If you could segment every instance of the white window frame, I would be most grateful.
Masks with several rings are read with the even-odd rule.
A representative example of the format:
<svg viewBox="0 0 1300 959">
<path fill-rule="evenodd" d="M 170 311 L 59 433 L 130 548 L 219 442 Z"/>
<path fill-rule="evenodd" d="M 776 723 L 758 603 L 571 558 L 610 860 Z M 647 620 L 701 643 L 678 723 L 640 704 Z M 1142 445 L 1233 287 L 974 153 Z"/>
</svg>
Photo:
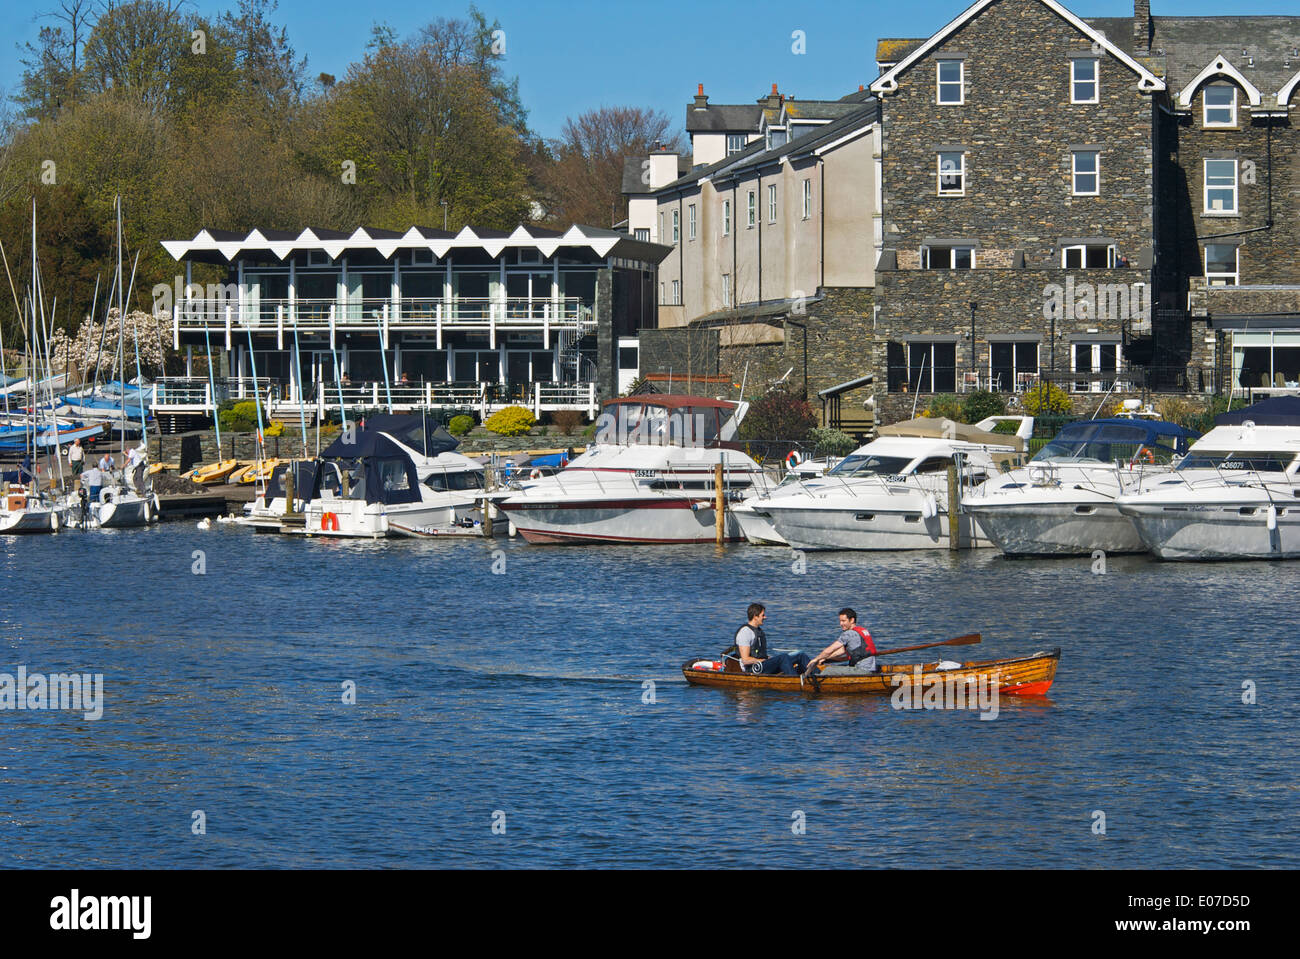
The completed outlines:
<svg viewBox="0 0 1300 959">
<path fill-rule="evenodd" d="M 965 60 L 940 59 L 936 61 L 936 104 L 941 106 L 950 105 L 965 105 Z M 956 81 L 942 79 L 944 64 L 956 64 L 958 68 L 958 77 Z M 955 84 L 957 88 L 958 98 L 954 100 L 943 100 L 944 87 L 951 87 Z"/>
<path fill-rule="evenodd" d="M 977 265 L 977 249 L 973 246 L 962 246 L 958 245 L 950 247 L 921 247 L 922 269 L 975 270 Z M 960 267 L 955 265 L 959 251 L 970 253 L 970 267 Z M 947 264 L 932 268 L 931 262 L 938 253 L 941 258 L 946 255 Z"/>
<path fill-rule="evenodd" d="M 1080 393 L 1101 393 L 1109 391 L 1124 371 L 1124 363 L 1121 338 L 1102 341 L 1073 341 L 1069 345 L 1070 372 L 1079 374 L 1071 380 L 1071 392 Z M 1111 370 L 1100 370 L 1102 346 L 1110 346 L 1115 348 L 1115 368 Z M 1083 371 L 1078 370 L 1076 350 L 1080 347 L 1088 347 L 1090 354 L 1090 369 Z M 1083 378 L 1087 378 L 1085 384 Z"/>
<path fill-rule="evenodd" d="M 1203 161 L 1203 200 L 1204 204 L 1203 215 L 1216 216 L 1238 216 L 1240 203 L 1238 179 L 1239 175 L 1239 163 L 1238 159 L 1208 158 Z M 1227 186 L 1221 183 L 1212 187 L 1210 181 L 1210 170 L 1211 164 L 1228 164 L 1232 164 L 1232 205 L 1230 209 L 1214 209 L 1211 205 L 1211 190 L 1220 191 L 1227 189 Z"/>
<path fill-rule="evenodd" d="M 812 183 L 811 178 L 804 178 L 802 188 L 802 218 L 806 220 L 810 219 L 812 214 Z"/>
<path fill-rule="evenodd" d="M 1081 270 L 1094 269 L 1114 269 L 1118 259 L 1117 247 L 1113 244 L 1107 245 L 1107 263 L 1105 267 L 1088 267 L 1088 250 L 1100 247 L 1100 244 L 1091 245 L 1083 244 L 1076 244 L 1062 247 L 1061 254 L 1062 254 L 1061 265 L 1063 269 Z M 1075 251 L 1080 253 L 1080 266 L 1068 266 L 1068 254 Z"/>
<path fill-rule="evenodd" d="M 1100 196 L 1101 164 L 1101 152 L 1097 150 L 1079 150 L 1071 152 L 1072 170 L 1071 183 L 1073 196 Z M 1094 158 L 1095 170 L 1091 172 L 1080 172 L 1078 160 L 1080 156 L 1090 156 Z M 1089 191 L 1080 189 L 1080 176 L 1092 176 L 1095 180 L 1095 190 Z"/>
<path fill-rule="evenodd" d="M 757 204 L 757 190 L 749 190 L 747 198 L 747 229 L 753 229 L 757 224 L 758 219 Z"/>
<path fill-rule="evenodd" d="M 732 307 L 731 279 L 731 274 L 722 273 L 722 302 L 724 307 Z"/>
<path fill-rule="evenodd" d="M 1208 286 L 1240 286 L 1240 248 L 1234 245 L 1226 244 L 1213 244 L 1207 243 L 1203 249 L 1203 259 L 1204 275 Z M 1231 246 L 1234 252 L 1234 262 L 1235 270 L 1230 273 L 1211 273 L 1207 250 L 1212 246 Z M 1217 281 L 1230 280 L 1230 282 L 1215 282 Z"/>
<path fill-rule="evenodd" d="M 682 301 L 681 298 L 681 282 L 678 278 L 671 281 L 672 295 L 673 299 L 672 300 L 673 305 L 680 305 Z"/>
<path fill-rule="evenodd" d="M 778 194 L 776 184 L 770 184 L 768 189 L 769 223 L 774 224 L 777 222 L 778 212 Z"/>
<path fill-rule="evenodd" d="M 695 204 L 688 204 L 688 239 L 694 241 L 697 237 L 698 218 L 697 217 L 697 208 Z"/>
<path fill-rule="evenodd" d="M 729 198 L 722 201 L 722 236 L 729 236 L 731 232 L 731 228 L 732 224 L 731 219 L 731 202 Z"/>
<path fill-rule="evenodd" d="M 634 231 L 634 237 L 637 241 L 646 242 L 650 242 L 650 230 L 647 228 L 636 228 Z"/>
<path fill-rule="evenodd" d="M 937 195 L 943 197 L 960 197 L 966 195 L 966 156 L 965 152 L 954 151 L 938 152 L 936 163 L 937 189 Z M 955 176 L 959 179 L 957 188 L 944 187 L 945 172 L 944 167 L 945 158 L 957 157 L 961 160 Z"/>
<path fill-rule="evenodd" d="M 680 214 L 678 210 L 672 210 L 672 242 L 674 246 L 680 242 Z"/>
<path fill-rule="evenodd" d="M 1239 91 L 1236 85 L 1231 83 L 1214 83 L 1205 85 L 1202 93 L 1203 109 L 1203 127 L 1209 129 L 1225 129 L 1236 128 L 1238 124 Z M 1214 89 L 1225 89 L 1229 89 L 1232 94 L 1232 101 L 1229 107 L 1231 119 L 1227 122 L 1210 121 L 1210 111 L 1225 109 L 1222 105 L 1211 106 L 1209 100 L 1209 90 Z"/>
<path fill-rule="evenodd" d="M 743 134 L 727 134 L 725 144 L 726 156 L 731 156 L 743 151 L 747 145 L 747 135 Z"/>
<path fill-rule="evenodd" d="M 1071 91 L 1071 104 L 1100 104 L 1100 60 L 1092 57 L 1080 57 L 1071 60 Z M 1078 68 L 1081 63 L 1088 63 L 1093 65 L 1093 77 L 1089 79 L 1080 79 L 1078 75 Z M 1082 99 L 1078 98 L 1079 87 L 1090 83 L 1092 87 L 1092 97 L 1088 99 Z"/>
</svg>

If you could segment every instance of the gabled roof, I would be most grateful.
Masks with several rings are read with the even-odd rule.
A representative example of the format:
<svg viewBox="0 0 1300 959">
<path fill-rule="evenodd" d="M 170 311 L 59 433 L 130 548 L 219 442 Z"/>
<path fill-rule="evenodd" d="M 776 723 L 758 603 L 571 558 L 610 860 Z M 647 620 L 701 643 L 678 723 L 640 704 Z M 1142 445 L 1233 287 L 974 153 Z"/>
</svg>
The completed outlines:
<svg viewBox="0 0 1300 959">
<path fill-rule="evenodd" d="M 655 191 L 642 178 L 646 156 L 625 157 L 621 191 L 622 195 L 632 195 L 649 194 Z M 682 154 L 677 157 L 676 172 L 677 179 L 684 176 L 690 171 L 690 159 Z"/>
<path fill-rule="evenodd" d="M 1300 70 L 1300 58 L 1292 55 L 1300 45 L 1300 16 L 1236 16 L 1210 17 L 1154 17 L 1150 50 L 1135 50 L 1131 18 L 1089 18 L 1087 22 L 1107 35 L 1115 45 L 1128 52 L 1164 78 L 1170 90 L 1181 90 L 1199 73 L 1221 56 L 1230 57 L 1234 67 L 1270 101 Z"/>
<path fill-rule="evenodd" d="M 161 243 L 174 259 L 198 258 L 211 261 L 213 253 L 230 262 L 248 252 L 269 252 L 282 261 L 298 251 L 322 251 L 333 259 L 353 250 L 375 251 L 387 259 L 401 250 L 430 250 L 439 260 L 455 249 L 479 249 L 496 258 L 507 248 L 536 249 L 548 258 L 562 248 L 589 250 L 599 257 L 615 256 L 660 262 L 671 252 L 671 247 L 631 239 L 625 234 L 604 228 L 576 225 L 563 232 L 530 225 L 521 225 L 510 231 L 465 227 L 457 233 L 414 226 L 404 233 L 387 229 L 360 227 L 351 233 L 309 227 L 296 234 L 285 231 L 261 231 L 256 229 L 246 234 L 233 231 L 202 230 L 191 240 L 166 240 Z"/>
<path fill-rule="evenodd" d="M 710 105 L 699 110 L 692 103 L 687 105 L 686 129 L 688 133 L 757 132 L 763 115 L 763 106 L 758 104 L 750 105 Z"/>
<path fill-rule="evenodd" d="M 977 0 L 973 5 L 919 46 L 911 50 L 903 59 L 873 82 L 870 88 L 876 94 L 888 94 L 896 91 L 899 77 L 930 52 L 940 47 L 955 33 L 982 13 L 997 0 Z M 1097 30 L 1071 12 L 1056 0 L 1037 0 L 1058 15 L 1097 46 L 1105 50 L 1139 76 L 1139 88 L 1145 92 L 1165 90 L 1165 82 Z"/>
<path fill-rule="evenodd" d="M 759 167 L 821 153 L 847 138 L 864 131 L 879 120 L 879 101 L 873 98 L 864 103 L 856 105 L 851 113 L 834 121 L 814 127 L 811 131 L 781 146 L 768 150 L 763 140 L 755 140 L 742 151 L 711 164 L 696 168 L 687 175 L 654 191 L 655 194 L 691 186 L 704 180 L 737 175 Z"/>
<path fill-rule="evenodd" d="M 1300 72 L 1297 72 L 1282 88 L 1279 93 L 1277 99 L 1277 105 L 1280 107 L 1286 107 L 1295 91 L 1300 85 Z"/>
<path fill-rule="evenodd" d="M 1263 94 L 1231 62 L 1226 56 L 1218 55 L 1178 93 L 1177 102 L 1179 106 L 1185 108 L 1190 106 L 1192 100 L 1200 86 L 1212 77 L 1223 76 L 1232 79 L 1247 95 L 1248 101 L 1253 108 L 1261 105 Z"/>
</svg>

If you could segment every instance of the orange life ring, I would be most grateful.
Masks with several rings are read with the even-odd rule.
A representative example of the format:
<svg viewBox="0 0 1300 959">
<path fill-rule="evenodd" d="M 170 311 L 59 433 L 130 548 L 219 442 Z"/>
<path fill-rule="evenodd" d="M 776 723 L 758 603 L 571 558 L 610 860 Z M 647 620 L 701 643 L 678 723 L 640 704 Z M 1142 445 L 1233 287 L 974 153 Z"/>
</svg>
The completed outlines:
<svg viewBox="0 0 1300 959">
<path fill-rule="evenodd" d="M 543 476 L 542 472 L 539 468 L 535 468 L 531 470 L 529 475 L 529 479 L 533 481 L 540 480 Z"/>
<path fill-rule="evenodd" d="M 323 512 L 321 519 L 321 531 L 339 531 L 339 526 L 338 518 L 333 512 Z"/>
<path fill-rule="evenodd" d="M 1147 464 L 1154 465 L 1156 461 L 1152 450 L 1148 447 L 1144 447 L 1141 451 L 1140 449 L 1138 456 L 1143 459 Z"/>
</svg>

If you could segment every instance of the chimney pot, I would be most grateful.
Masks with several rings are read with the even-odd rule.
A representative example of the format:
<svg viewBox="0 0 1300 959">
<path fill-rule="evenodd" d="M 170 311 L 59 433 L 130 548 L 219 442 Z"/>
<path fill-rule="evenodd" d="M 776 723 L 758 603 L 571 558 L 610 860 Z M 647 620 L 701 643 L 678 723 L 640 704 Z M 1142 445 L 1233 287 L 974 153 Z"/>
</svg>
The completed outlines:
<svg viewBox="0 0 1300 959">
<path fill-rule="evenodd" d="M 772 87 L 772 95 L 778 95 L 778 84 L 773 82 Z"/>
<path fill-rule="evenodd" d="M 704 96 L 704 87 L 702 83 L 698 83 L 697 96 Z"/>
</svg>

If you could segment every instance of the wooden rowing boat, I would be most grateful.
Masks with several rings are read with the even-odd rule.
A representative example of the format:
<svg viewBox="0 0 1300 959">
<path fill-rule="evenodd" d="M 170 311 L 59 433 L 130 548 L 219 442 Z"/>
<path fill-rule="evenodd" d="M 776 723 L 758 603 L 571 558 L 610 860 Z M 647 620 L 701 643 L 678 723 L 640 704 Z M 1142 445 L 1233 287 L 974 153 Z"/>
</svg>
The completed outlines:
<svg viewBox="0 0 1300 959">
<path fill-rule="evenodd" d="M 1000 695 L 1029 696 L 1045 696 L 1054 680 L 1061 653 L 1060 648 L 1019 658 L 964 662 L 956 669 L 939 669 L 940 663 L 881 665 L 880 672 L 857 675 L 810 675 L 804 682 L 797 676 L 757 676 L 739 671 L 733 661 L 722 661 L 715 657 L 697 657 L 683 664 L 683 676 L 692 685 L 738 689 L 756 689 L 827 694 L 892 694 L 901 687 L 973 683 L 985 687 L 996 684 Z"/>
</svg>

